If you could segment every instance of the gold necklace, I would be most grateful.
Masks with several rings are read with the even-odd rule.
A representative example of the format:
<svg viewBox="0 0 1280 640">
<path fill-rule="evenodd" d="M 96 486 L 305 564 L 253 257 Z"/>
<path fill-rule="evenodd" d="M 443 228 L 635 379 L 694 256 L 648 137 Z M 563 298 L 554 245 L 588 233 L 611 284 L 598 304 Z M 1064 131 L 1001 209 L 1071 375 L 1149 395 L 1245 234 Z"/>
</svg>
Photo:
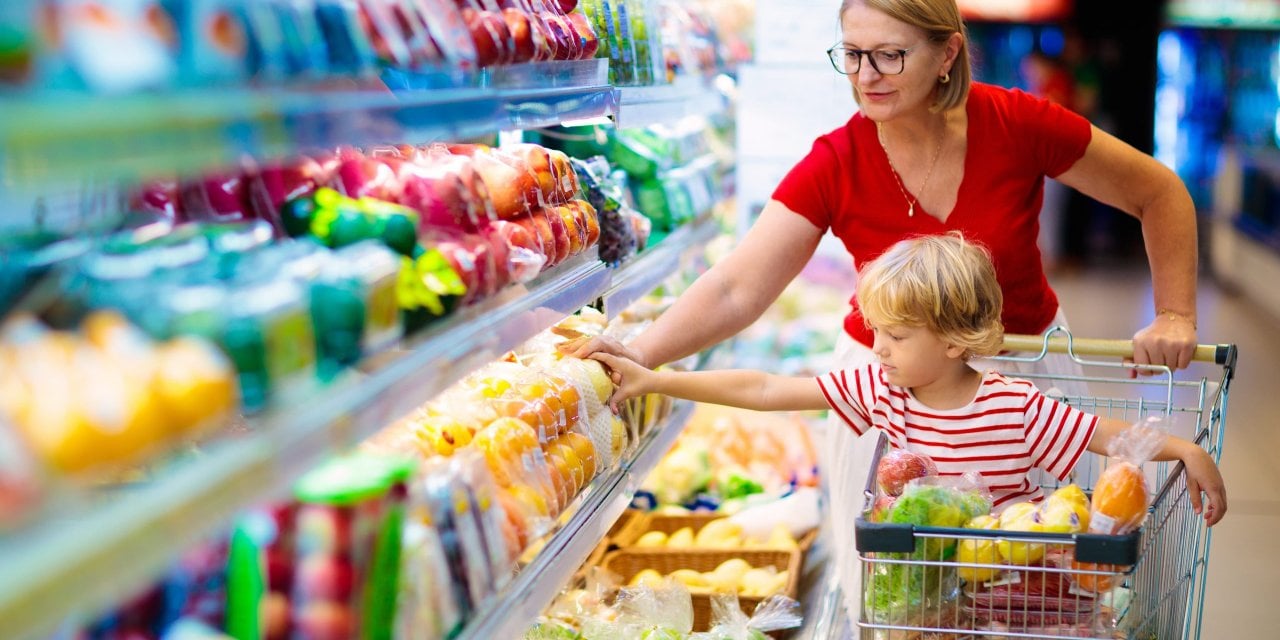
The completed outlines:
<svg viewBox="0 0 1280 640">
<path fill-rule="evenodd" d="M 904 198 L 909 203 L 908 216 L 913 218 L 915 205 L 919 202 L 918 197 L 914 198 L 909 195 L 897 170 L 891 158 L 884 139 L 881 124 L 876 122 L 878 140 L 885 154 L 895 180 L 895 182 Z M 942 146 L 945 139 L 945 120 L 944 128 L 926 175 L 917 193 L 923 194 L 939 159 Z"/>
</svg>

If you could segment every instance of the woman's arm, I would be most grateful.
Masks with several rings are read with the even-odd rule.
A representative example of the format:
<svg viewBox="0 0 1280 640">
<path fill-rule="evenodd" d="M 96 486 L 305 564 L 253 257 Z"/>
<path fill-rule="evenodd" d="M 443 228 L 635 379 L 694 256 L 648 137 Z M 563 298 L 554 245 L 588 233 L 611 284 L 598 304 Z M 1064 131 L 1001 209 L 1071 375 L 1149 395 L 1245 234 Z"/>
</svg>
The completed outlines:
<svg viewBox="0 0 1280 640">
<path fill-rule="evenodd" d="M 1169 436 L 1153 460 L 1160 461 L 1182 461 L 1186 469 L 1188 492 L 1195 513 L 1203 515 L 1208 525 L 1212 526 L 1221 520 L 1227 509 L 1225 483 L 1216 464 L 1208 453 L 1194 443 L 1174 436 Z M 1126 422 L 1101 416 L 1087 449 L 1092 452 L 1104 456 L 1108 455 L 1108 445 L 1112 439 L 1131 426 Z M 1202 502 L 1202 491 L 1208 499 L 1206 508 Z"/>
<path fill-rule="evenodd" d="M 1152 323 L 1134 334 L 1135 362 L 1165 365 L 1177 369 L 1188 367 L 1196 344 L 1196 298 L 1198 254 L 1195 208 L 1187 190 L 1176 174 L 1150 156 L 1094 127 L 1091 140 L 1083 157 L 1058 177 L 1059 181 L 1141 220 L 1152 275 L 1154 303 L 1157 314 Z"/>
<path fill-rule="evenodd" d="M 591 355 L 610 369 L 613 381 L 618 387 L 610 400 L 610 405 L 616 410 L 618 403 L 628 398 L 649 393 L 657 393 L 694 401 L 762 411 L 822 410 L 829 407 L 816 379 L 780 376 L 754 370 L 723 370 L 688 372 L 670 371 L 653 371 L 633 361 L 602 352 Z"/>
<path fill-rule="evenodd" d="M 676 302 L 639 336 L 625 347 L 612 340 L 598 338 L 574 345 L 573 355 L 584 358 L 600 350 L 623 356 L 652 367 L 696 353 L 736 334 L 756 320 L 808 262 L 822 236 L 822 230 L 778 201 L 770 201 L 739 245 L 698 279 Z"/>
</svg>

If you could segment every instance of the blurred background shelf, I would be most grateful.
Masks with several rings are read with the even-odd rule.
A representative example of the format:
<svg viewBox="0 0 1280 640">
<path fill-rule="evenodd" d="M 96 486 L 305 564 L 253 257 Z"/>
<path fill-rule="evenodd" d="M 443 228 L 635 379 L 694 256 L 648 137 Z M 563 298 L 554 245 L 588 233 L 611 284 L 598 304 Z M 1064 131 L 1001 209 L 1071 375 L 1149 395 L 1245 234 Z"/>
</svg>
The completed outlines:
<svg viewBox="0 0 1280 640">
<path fill-rule="evenodd" d="M 713 86 L 699 78 L 684 76 L 669 85 L 638 87 L 621 87 L 619 113 L 616 120 L 617 126 L 621 128 L 643 127 L 658 124 L 668 124 L 690 116 L 707 116 L 726 110 L 727 98 Z"/>
<path fill-rule="evenodd" d="M 458 638 L 480 640 L 500 638 L 519 638 L 556 597 L 626 508 L 639 485 L 673 444 L 693 410 L 693 403 L 677 403 L 669 416 L 644 435 L 632 456 L 616 469 L 595 479 L 577 501 L 576 511 L 548 541 L 532 563 L 522 569 L 504 591 L 482 608 Z"/>
</svg>

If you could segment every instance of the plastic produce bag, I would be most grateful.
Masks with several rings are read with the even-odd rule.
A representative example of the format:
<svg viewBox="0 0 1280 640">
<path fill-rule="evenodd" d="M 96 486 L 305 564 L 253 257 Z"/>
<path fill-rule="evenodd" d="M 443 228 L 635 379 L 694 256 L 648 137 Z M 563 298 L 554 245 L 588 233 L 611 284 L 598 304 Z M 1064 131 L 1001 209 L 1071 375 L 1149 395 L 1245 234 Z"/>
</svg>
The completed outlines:
<svg viewBox="0 0 1280 640">
<path fill-rule="evenodd" d="M 1151 416 L 1120 433 L 1108 443 L 1108 455 L 1111 459 L 1095 485 L 1092 498 L 1092 509 L 1089 532 L 1099 534 L 1123 534 L 1137 529 L 1145 519 L 1150 496 L 1142 465 L 1153 459 L 1163 446 L 1168 437 L 1168 428 L 1163 417 Z"/>
<path fill-rule="evenodd" d="M 767 598 L 758 605 L 750 618 L 741 610 L 737 596 L 733 594 L 716 594 L 711 597 L 711 628 L 709 632 L 696 633 L 690 636 L 690 640 L 767 640 L 766 632 L 799 627 L 802 623 L 799 603 L 791 598 L 778 595 Z"/>
<path fill-rule="evenodd" d="M 682 640 L 688 637 L 693 625 L 693 612 L 692 599 L 688 589 L 673 580 L 667 579 L 661 588 L 637 587 L 624 587 L 618 592 L 614 607 L 619 612 L 614 622 L 585 621 L 582 631 L 585 640 Z"/>
</svg>

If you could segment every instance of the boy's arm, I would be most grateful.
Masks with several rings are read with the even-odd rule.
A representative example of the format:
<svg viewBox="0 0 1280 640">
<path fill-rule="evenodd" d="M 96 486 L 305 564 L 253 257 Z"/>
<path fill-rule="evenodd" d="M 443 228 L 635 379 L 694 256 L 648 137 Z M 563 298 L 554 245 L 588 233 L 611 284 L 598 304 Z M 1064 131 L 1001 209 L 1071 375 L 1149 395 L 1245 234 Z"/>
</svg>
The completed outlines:
<svg viewBox="0 0 1280 640">
<path fill-rule="evenodd" d="M 615 409 L 618 402 L 644 393 L 657 393 L 694 401 L 764 411 L 819 410 L 828 408 L 827 402 L 816 379 L 780 376 L 754 370 L 726 370 L 687 372 L 669 371 L 652 371 L 630 360 L 598 351 L 590 356 L 606 365 L 611 371 L 612 379 L 618 387 L 609 402 Z"/>
<path fill-rule="evenodd" d="M 1222 519 L 1227 509 L 1225 485 L 1219 469 L 1209 454 L 1193 442 L 1170 435 L 1154 459 L 1158 461 L 1182 461 L 1186 469 L 1189 496 L 1195 513 L 1203 515 L 1208 525 L 1212 526 Z M 1099 455 L 1107 455 L 1107 446 L 1112 439 L 1131 425 L 1123 421 L 1099 416 L 1096 428 L 1087 449 Z M 1202 491 L 1209 499 L 1207 509 L 1202 506 Z"/>
</svg>

